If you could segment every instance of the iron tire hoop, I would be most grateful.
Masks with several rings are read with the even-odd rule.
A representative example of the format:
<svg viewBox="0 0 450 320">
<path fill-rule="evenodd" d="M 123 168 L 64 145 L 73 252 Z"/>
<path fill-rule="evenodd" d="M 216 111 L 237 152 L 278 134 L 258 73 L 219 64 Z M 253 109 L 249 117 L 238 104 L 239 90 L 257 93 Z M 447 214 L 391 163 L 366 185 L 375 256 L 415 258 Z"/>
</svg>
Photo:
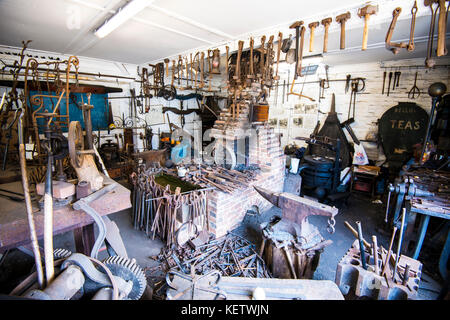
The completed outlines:
<svg viewBox="0 0 450 320">
<path fill-rule="evenodd" d="M 83 155 L 77 152 L 84 150 L 84 143 L 83 132 L 79 121 L 72 121 L 69 126 L 68 139 L 69 152 L 72 164 L 77 168 L 79 168 L 82 166 L 84 159 Z"/>
<path fill-rule="evenodd" d="M 181 247 L 185 245 L 190 239 L 197 237 L 199 233 L 197 225 L 195 224 L 191 221 L 186 221 L 188 222 L 183 223 L 177 231 L 175 236 L 176 244 Z M 192 232 L 194 228 L 196 232 Z"/>
</svg>

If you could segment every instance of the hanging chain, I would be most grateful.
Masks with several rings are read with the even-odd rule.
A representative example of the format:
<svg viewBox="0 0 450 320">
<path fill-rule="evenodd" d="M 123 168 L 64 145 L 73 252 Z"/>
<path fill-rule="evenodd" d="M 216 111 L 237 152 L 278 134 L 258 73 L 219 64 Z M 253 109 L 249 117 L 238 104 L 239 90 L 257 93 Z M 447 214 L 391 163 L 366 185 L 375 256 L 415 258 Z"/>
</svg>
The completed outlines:
<svg viewBox="0 0 450 320">
<path fill-rule="evenodd" d="M 335 230 L 335 226 L 336 222 L 334 218 L 335 217 L 332 217 L 328 219 L 328 223 L 327 230 L 330 234 L 334 234 Z"/>
</svg>

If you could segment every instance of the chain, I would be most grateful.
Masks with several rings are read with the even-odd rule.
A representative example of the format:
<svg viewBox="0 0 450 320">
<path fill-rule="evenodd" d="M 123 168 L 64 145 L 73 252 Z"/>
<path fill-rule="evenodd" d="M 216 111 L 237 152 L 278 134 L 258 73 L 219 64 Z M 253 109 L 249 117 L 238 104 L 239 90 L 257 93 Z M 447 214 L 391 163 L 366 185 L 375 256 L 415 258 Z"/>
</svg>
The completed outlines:
<svg viewBox="0 0 450 320">
<path fill-rule="evenodd" d="M 328 219 L 328 223 L 327 230 L 330 234 L 334 234 L 335 230 L 335 226 L 336 222 L 334 218 L 335 217 L 330 217 L 332 218 Z"/>
</svg>

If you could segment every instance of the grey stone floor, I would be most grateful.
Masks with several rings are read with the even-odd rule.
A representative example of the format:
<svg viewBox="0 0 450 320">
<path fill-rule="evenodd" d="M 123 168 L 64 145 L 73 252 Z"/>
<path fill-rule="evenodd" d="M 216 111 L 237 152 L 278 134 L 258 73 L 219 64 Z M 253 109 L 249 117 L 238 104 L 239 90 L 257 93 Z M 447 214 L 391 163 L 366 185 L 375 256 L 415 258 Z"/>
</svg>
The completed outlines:
<svg viewBox="0 0 450 320">
<path fill-rule="evenodd" d="M 334 234 L 329 234 L 326 229 L 327 225 L 327 218 L 319 216 L 310 216 L 309 221 L 318 228 L 324 238 L 333 240 L 333 244 L 327 247 L 321 255 L 319 265 L 314 275 L 314 279 L 325 279 L 334 281 L 338 262 L 345 254 L 355 239 L 354 235 L 344 226 L 344 220 L 354 225 L 357 220 L 361 221 L 364 234 L 366 238 L 376 235 L 379 244 L 387 248 L 390 234 L 383 232 L 383 226 L 384 212 L 382 204 L 373 204 L 370 199 L 364 196 L 356 196 L 352 195 L 349 199 L 348 204 L 340 209 L 339 213 L 336 217 L 336 230 Z M 157 255 L 163 246 L 162 242 L 158 239 L 153 240 L 147 237 L 144 232 L 133 229 L 129 209 L 109 216 L 119 227 L 126 248 L 130 258 L 135 258 L 138 264 L 143 268 L 150 268 L 156 266 L 157 262 L 151 259 L 150 256 Z M 33 265 L 33 259 L 22 252 L 17 250 L 11 250 L 0 268 L 0 293 L 8 293 L 14 285 L 8 282 L 8 278 L 15 277 L 19 279 L 28 273 Z M 243 235 L 258 246 L 261 240 L 260 224 L 269 220 L 275 215 L 281 215 L 281 209 L 274 207 L 256 216 L 246 216 L 243 222 L 234 232 Z M 437 278 L 433 279 L 424 272 L 419 291 L 419 299 L 435 299 L 440 291 L 442 281 Z M 74 251 L 73 233 L 69 232 L 55 236 L 54 243 L 55 248 L 64 248 Z M 295 193 L 295 188 L 298 183 L 298 176 L 289 174 L 285 182 L 285 192 Z M 99 259 L 106 258 L 106 252 L 100 252 Z M 2 204 L 8 200 L 0 199 Z"/>
</svg>

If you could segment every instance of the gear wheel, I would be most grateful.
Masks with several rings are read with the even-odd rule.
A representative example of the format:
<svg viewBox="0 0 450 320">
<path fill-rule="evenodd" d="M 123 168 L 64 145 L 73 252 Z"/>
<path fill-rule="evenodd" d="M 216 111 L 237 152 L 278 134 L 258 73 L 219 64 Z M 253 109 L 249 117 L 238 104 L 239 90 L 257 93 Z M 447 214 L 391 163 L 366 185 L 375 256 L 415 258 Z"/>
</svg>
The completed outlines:
<svg viewBox="0 0 450 320">
<path fill-rule="evenodd" d="M 143 294 L 146 287 L 147 283 L 146 277 L 143 270 L 136 264 L 135 259 L 128 259 L 123 257 L 117 256 L 112 256 L 103 261 L 103 262 L 113 275 L 121 278 L 127 281 L 132 281 L 133 285 L 131 290 L 127 298 L 129 300 L 139 300 Z"/>
<path fill-rule="evenodd" d="M 72 252 L 66 249 L 60 248 L 56 249 L 55 249 L 53 253 L 54 259 L 54 260 L 65 259 L 72 255 Z"/>
</svg>

